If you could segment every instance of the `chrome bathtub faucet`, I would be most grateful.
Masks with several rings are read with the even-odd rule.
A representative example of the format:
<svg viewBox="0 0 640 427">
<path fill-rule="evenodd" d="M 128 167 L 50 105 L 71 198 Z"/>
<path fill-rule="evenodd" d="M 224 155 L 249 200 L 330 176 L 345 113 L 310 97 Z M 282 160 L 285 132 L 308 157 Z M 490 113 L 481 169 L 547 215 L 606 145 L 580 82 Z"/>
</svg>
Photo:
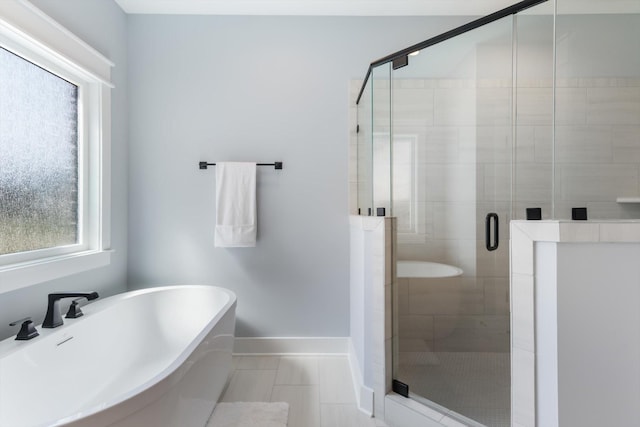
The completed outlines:
<svg viewBox="0 0 640 427">
<path fill-rule="evenodd" d="M 48 305 L 46 314 L 42 326 L 44 328 L 54 328 L 60 326 L 64 323 L 60 311 L 59 303 L 62 298 L 74 298 L 78 297 L 85 298 L 88 300 L 93 300 L 98 298 L 99 296 L 97 292 L 92 292 L 90 293 L 53 293 L 48 295 Z"/>
</svg>

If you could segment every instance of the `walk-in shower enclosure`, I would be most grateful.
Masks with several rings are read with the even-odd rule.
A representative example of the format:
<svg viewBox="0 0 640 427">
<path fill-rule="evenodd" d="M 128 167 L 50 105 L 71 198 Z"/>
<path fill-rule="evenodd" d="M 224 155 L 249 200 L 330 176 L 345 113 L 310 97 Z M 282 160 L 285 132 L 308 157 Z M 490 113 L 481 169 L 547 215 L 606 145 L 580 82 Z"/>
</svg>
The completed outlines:
<svg viewBox="0 0 640 427">
<path fill-rule="evenodd" d="M 471 24 L 372 63 L 360 89 L 357 104 L 357 132 L 352 141 L 351 214 L 384 215 L 397 217 L 397 261 L 422 261 L 424 268 L 406 272 L 398 265 L 398 281 L 393 293 L 394 325 L 393 378 L 408 386 L 410 397 L 442 411 L 453 411 L 469 425 L 510 426 L 510 327 L 518 319 L 510 319 L 509 276 L 509 220 L 514 219 L 613 219 L 640 219 L 640 1 L 553 0 L 522 2 L 486 18 L 469 18 Z M 443 274 L 429 262 L 458 268 Z"/>
</svg>

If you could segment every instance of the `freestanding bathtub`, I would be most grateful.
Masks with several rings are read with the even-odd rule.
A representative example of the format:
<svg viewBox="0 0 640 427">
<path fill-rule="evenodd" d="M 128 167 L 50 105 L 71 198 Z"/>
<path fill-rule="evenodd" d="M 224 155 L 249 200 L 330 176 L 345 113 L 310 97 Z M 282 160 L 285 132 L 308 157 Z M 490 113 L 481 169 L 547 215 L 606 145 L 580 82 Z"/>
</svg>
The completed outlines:
<svg viewBox="0 0 640 427">
<path fill-rule="evenodd" d="M 77 427 L 204 427 L 230 375 L 234 334 L 236 298 L 232 291 L 210 286 L 171 286 L 128 292 L 100 300 L 83 307 L 84 316 L 77 319 L 64 319 L 64 325 L 54 329 L 39 329 L 40 336 L 28 341 L 16 341 L 11 338 L 0 342 L 0 427 L 72 426 Z"/>
</svg>

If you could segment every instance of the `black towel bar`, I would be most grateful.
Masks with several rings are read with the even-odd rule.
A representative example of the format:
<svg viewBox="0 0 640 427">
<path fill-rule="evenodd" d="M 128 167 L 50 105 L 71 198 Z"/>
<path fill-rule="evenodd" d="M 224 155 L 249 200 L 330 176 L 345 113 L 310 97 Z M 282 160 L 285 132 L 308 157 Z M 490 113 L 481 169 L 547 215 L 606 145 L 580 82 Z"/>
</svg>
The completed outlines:
<svg viewBox="0 0 640 427">
<path fill-rule="evenodd" d="M 275 162 L 273 163 L 257 163 L 257 166 L 274 166 L 274 169 L 283 169 L 283 162 Z M 199 169 L 208 169 L 208 166 L 214 166 L 217 164 L 215 163 L 208 163 L 204 161 L 200 161 L 202 162 L 199 162 Z"/>
</svg>

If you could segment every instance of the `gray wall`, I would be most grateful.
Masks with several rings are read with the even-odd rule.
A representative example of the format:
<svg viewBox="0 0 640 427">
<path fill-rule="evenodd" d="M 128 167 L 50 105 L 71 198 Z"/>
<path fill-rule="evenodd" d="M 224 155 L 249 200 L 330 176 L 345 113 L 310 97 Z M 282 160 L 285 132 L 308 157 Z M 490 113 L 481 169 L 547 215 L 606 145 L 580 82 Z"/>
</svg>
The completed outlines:
<svg viewBox="0 0 640 427">
<path fill-rule="evenodd" d="M 227 287 L 238 294 L 238 336 L 349 336 L 348 128 L 349 80 L 363 78 L 369 62 L 467 21 L 465 17 L 445 18 L 243 17 L 130 15 L 129 20 L 130 141 L 129 230 L 129 287 L 138 288 L 167 284 L 209 284 Z M 256 248 L 214 248 L 215 169 L 198 170 L 197 161 L 284 161 L 284 169 L 258 168 L 258 242 Z"/>
<path fill-rule="evenodd" d="M 124 291 L 126 287 L 127 247 L 127 177 L 128 163 L 127 142 L 128 138 L 127 67 L 126 61 L 127 17 L 114 2 L 102 0 L 31 0 L 35 5 L 114 62 L 116 66 L 113 70 L 113 81 L 116 87 L 112 94 L 112 247 L 115 251 L 112 257 L 111 265 L 100 269 L 10 292 L 0 294 L 0 338 L 5 338 L 17 332 L 17 328 L 9 328 L 8 322 L 26 316 L 32 316 L 37 324 L 43 320 L 46 309 L 46 295 L 51 292 L 68 290 L 81 291 L 97 290 L 103 297 Z"/>
</svg>

